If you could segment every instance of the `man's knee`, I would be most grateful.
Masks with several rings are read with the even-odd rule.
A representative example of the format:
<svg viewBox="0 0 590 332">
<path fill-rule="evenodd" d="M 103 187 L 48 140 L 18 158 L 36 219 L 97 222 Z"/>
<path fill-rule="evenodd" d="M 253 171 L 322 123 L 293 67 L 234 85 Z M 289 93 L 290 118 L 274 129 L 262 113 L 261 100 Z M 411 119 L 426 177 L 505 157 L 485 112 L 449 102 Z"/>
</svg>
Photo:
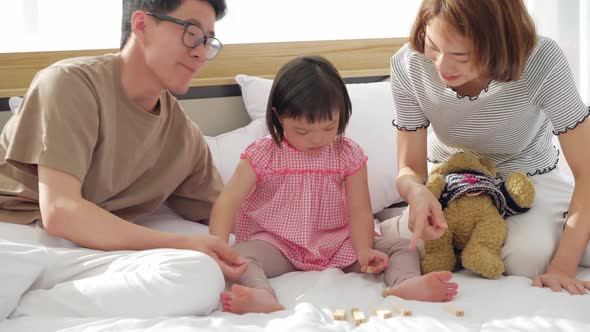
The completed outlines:
<svg viewBox="0 0 590 332">
<path fill-rule="evenodd" d="M 2 286 L 0 289 L 0 321 L 8 317 L 14 310 L 17 306 L 21 297 L 41 274 L 48 259 L 44 249 L 33 246 L 19 244 L 6 241 L 0 240 L 0 260 L 2 264 L 0 271 L 0 280 L 2 280 Z"/>
<path fill-rule="evenodd" d="M 160 276 L 168 281 L 161 284 L 163 287 L 160 291 L 161 297 L 165 302 L 164 306 L 168 306 L 169 315 L 206 315 L 218 308 L 220 295 L 225 287 L 225 282 L 223 274 L 216 261 L 209 256 L 200 252 L 190 251 L 177 251 L 174 255 L 167 257 L 160 262 L 159 267 Z"/>
</svg>

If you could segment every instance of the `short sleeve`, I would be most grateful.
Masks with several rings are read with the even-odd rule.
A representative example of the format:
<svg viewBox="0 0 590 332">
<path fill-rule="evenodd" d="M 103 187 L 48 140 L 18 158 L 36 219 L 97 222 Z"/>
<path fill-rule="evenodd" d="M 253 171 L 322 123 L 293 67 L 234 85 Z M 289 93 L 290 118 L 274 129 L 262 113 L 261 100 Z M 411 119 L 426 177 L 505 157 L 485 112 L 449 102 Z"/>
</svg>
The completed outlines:
<svg viewBox="0 0 590 332">
<path fill-rule="evenodd" d="M 547 38 L 542 38 L 534 56 L 535 58 L 529 65 L 527 76 L 529 87 L 533 92 L 533 103 L 546 113 L 553 126 L 554 134 L 558 135 L 576 127 L 580 123 L 584 121 L 590 114 L 590 108 L 583 102 L 575 84 L 572 73 L 564 53 L 555 41 Z"/>
<path fill-rule="evenodd" d="M 212 155 L 201 132 L 199 129 L 195 146 L 197 150 L 195 156 L 196 160 L 191 174 L 181 183 L 167 200 L 168 205 L 185 219 L 196 221 L 205 220 L 209 218 L 212 207 L 215 201 L 223 189 L 223 183 L 220 174 L 214 165 Z"/>
<path fill-rule="evenodd" d="M 341 143 L 340 160 L 341 169 L 345 177 L 355 174 L 360 168 L 366 164 L 368 158 L 361 147 L 355 142 L 348 138 L 344 138 Z"/>
<path fill-rule="evenodd" d="M 249 162 L 255 173 L 257 178 L 257 182 L 259 182 L 263 179 L 266 168 L 269 163 L 272 156 L 272 152 L 275 147 L 278 148 L 273 140 L 269 135 L 260 139 L 250 144 L 241 155 L 239 159 L 245 159 Z"/>
<path fill-rule="evenodd" d="M 3 139 L 7 144 L 6 161 L 14 167 L 37 177 L 37 165 L 56 169 L 74 176 L 82 182 L 89 168 L 93 152 L 97 142 L 99 122 L 97 101 L 94 87 L 79 69 L 55 66 L 44 69 L 35 77 L 24 99 L 19 111 L 11 121 Z"/>
<path fill-rule="evenodd" d="M 409 63 L 412 52 L 407 44 L 395 54 L 391 59 L 391 86 L 394 104 L 394 117 L 392 122 L 393 126 L 400 130 L 414 131 L 418 129 L 428 127 L 430 123 L 426 117 L 416 97 L 412 92 L 413 90 L 408 72 L 409 70 Z"/>
</svg>

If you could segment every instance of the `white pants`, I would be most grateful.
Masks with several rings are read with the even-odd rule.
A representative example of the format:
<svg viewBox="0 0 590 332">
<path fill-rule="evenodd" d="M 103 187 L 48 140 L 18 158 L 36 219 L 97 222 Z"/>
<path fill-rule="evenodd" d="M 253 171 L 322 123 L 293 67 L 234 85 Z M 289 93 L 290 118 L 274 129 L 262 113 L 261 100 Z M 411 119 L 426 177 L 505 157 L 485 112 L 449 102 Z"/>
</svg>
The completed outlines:
<svg viewBox="0 0 590 332">
<path fill-rule="evenodd" d="M 10 315 L 11 318 L 25 315 L 83 317 L 146 317 L 192 315 L 206 315 L 218 307 L 219 297 L 225 286 L 223 274 L 214 260 L 208 256 L 196 251 L 170 249 L 162 249 L 139 251 L 118 251 L 108 252 L 72 247 L 71 243 L 48 235 L 37 225 L 13 225 L 3 224 L 0 236 L 0 321 Z M 19 244 L 14 239 L 23 240 Z"/>
<path fill-rule="evenodd" d="M 548 173 L 530 177 L 535 184 L 536 194 L 535 201 L 532 208 L 525 213 L 506 218 L 507 228 L 507 238 L 501 252 L 505 265 L 505 274 L 523 276 L 531 278 L 545 271 L 558 246 L 566 220 L 564 213 L 568 210 L 574 188 L 572 183 L 560 174 L 557 169 Z M 385 221 L 383 227 L 397 228 L 398 236 L 411 238 L 412 234 L 408 227 L 408 209 L 406 209 L 401 216 Z M 590 267 L 590 245 L 582 258 L 580 265 Z"/>
</svg>

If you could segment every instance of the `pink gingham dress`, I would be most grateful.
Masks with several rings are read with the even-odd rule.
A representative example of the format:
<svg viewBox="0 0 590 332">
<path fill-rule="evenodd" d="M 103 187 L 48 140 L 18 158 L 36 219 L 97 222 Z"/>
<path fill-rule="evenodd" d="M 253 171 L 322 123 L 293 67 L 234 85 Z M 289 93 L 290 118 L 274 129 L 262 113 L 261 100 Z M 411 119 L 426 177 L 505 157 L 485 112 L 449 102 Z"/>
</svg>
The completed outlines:
<svg viewBox="0 0 590 332">
<path fill-rule="evenodd" d="M 348 210 L 345 189 L 345 178 L 357 172 L 367 162 L 367 157 L 360 146 L 348 138 L 343 138 L 340 146 L 335 142 L 328 146 L 323 147 L 318 155 L 306 154 L 283 141 L 280 147 L 275 144 L 271 137 L 267 136 L 251 144 L 240 157 L 247 159 L 257 175 L 256 187 L 246 199 L 238 215 L 235 232 L 237 242 L 252 240 L 262 240 L 272 243 L 300 270 L 321 270 L 332 267 L 341 268 L 351 265 L 358 259 L 350 241 Z"/>
</svg>

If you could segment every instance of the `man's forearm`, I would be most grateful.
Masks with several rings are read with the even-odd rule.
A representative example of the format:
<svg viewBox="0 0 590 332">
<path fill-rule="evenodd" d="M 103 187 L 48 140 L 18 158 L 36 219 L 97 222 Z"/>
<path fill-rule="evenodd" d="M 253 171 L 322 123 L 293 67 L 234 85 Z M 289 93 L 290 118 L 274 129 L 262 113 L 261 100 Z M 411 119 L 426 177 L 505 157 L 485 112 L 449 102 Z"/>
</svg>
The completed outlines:
<svg viewBox="0 0 590 332">
<path fill-rule="evenodd" d="M 48 231 L 54 235 L 59 236 L 88 248 L 107 251 L 122 250 L 139 250 L 161 248 L 169 248 L 188 249 L 189 240 L 187 236 L 157 231 L 124 220 L 116 216 L 88 201 L 81 199 L 62 206 L 56 217 L 58 226 L 49 228 Z"/>
</svg>

